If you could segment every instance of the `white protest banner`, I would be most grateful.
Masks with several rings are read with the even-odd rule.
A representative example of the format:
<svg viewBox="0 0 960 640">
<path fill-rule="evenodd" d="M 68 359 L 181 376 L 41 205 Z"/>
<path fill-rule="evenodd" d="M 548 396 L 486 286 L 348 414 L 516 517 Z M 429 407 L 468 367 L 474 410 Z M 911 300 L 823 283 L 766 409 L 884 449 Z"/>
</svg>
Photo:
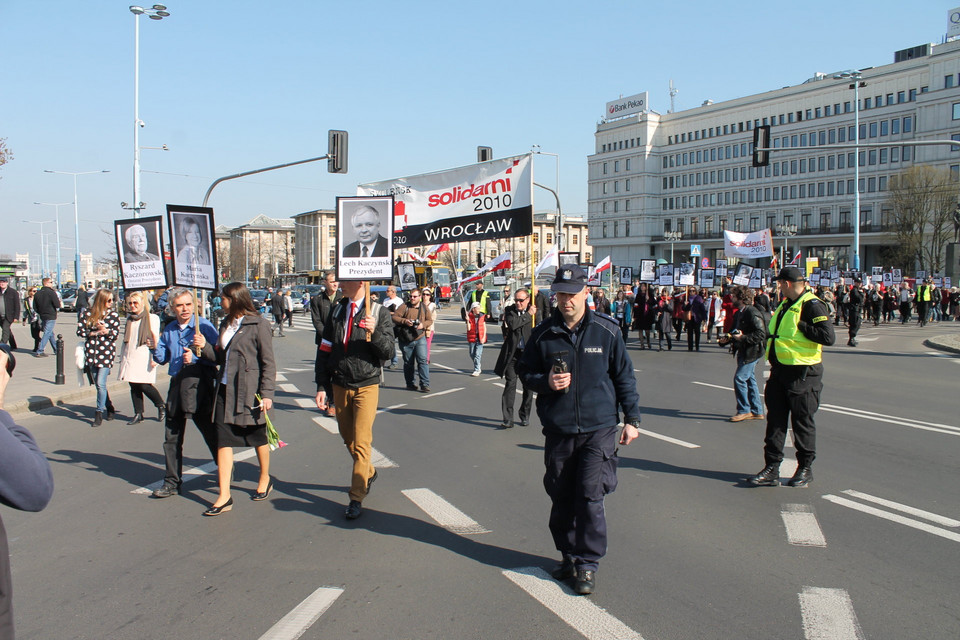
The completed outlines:
<svg viewBox="0 0 960 640">
<path fill-rule="evenodd" d="M 764 229 L 759 231 L 748 233 L 738 233 L 724 229 L 724 254 L 729 257 L 753 258 L 774 256 L 773 238 L 769 229 Z"/>
<path fill-rule="evenodd" d="M 459 242 L 528 236 L 533 230 L 532 195 L 533 178 L 531 155 L 527 154 L 436 172 L 359 185 L 356 194 L 364 196 L 393 196 L 395 200 L 394 243 L 395 249 L 443 242 Z"/>
</svg>

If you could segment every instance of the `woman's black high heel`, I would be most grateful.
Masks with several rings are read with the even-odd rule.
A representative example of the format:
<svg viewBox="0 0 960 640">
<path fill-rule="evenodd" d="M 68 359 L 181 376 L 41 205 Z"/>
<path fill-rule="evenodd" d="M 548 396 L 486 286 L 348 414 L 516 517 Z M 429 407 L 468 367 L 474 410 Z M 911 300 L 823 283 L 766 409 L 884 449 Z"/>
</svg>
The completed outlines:
<svg viewBox="0 0 960 640">
<path fill-rule="evenodd" d="M 217 516 L 222 514 L 231 510 L 233 505 L 233 498 L 231 497 L 228 501 L 219 507 L 215 506 L 212 507 L 203 512 L 203 516 Z"/>
<path fill-rule="evenodd" d="M 263 492 L 258 492 L 253 495 L 252 498 L 253 501 L 262 501 L 267 499 L 272 491 L 274 487 L 274 483 L 271 477 L 267 489 Z"/>
</svg>

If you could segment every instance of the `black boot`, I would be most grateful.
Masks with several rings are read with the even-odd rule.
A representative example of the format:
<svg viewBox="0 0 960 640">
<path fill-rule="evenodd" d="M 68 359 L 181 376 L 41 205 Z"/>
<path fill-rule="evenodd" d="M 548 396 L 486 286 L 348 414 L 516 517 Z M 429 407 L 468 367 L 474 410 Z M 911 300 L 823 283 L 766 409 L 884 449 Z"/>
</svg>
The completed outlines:
<svg viewBox="0 0 960 640">
<path fill-rule="evenodd" d="M 102 425 L 103 419 L 103 413 L 99 411 L 96 411 L 94 419 L 92 423 L 92 427 L 98 427 Z"/>
<path fill-rule="evenodd" d="M 165 405 L 157 405 L 158 415 L 158 421 L 163 422 L 165 419 L 166 414 Z"/>
<path fill-rule="evenodd" d="M 799 466 L 792 478 L 788 482 L 788 486 L 798 488 L 806 487 L 812 482 L 813 476 L 811 467 L 809 465 L 805 466 Z"/>
<path fill-rule="evenodd" d="M 758 474 L 747 479 L 748 483 L 758 486 L 779 486 L 779 464 L 768 464 Z"/>
<path fill-rule="evenodd" d="M 136 413 L 133 418 L 126 423 L 128 425 L 134 425 L 143 422 L 144 418 L 142 413 Z"/>
</svg>

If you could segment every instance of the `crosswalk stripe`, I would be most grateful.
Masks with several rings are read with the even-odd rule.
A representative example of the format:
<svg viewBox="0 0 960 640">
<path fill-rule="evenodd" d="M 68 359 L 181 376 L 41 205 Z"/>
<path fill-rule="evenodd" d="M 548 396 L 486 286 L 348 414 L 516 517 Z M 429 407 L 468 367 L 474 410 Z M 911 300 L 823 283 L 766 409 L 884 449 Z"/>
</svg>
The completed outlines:
<svg viewBox="0 0 960 640">
<path fill-rule="evenodd" d="M 449 531 L 461 535 L 470 535 L 487 533 L 491 531 L 483 527 L 442 497 L 430 490 L 424 488 L 402 490 L 402 493 L 435 521 Z"/>
<path fill-rule="evenodd" d="M 687 448 L 700 448 L 700 445 L 698 445 L 674 438 L 661 434 L 643 429 L 638 429 L 640 434 Z"/>
<path fill-rule="evenodd" d="M 288 383 L 282 383 L 277 385 L 279 389 L 288 393 L 300 393 L 299 389 L 296 385 Z"/>
<path fill-rule="evenodd" d="M 503 575 L 589 640 L 643 640 L 641 635 L 607 612 L 586 598 L 574 594 L 569 587 L 554 580 L 540 567 L 524 567 L 511 570 L 502 570 Z"/>
<path fill-rule="evenodd" d="M 871 502 L 918 517 L 922 518 L 943 526 L 952 527 L 960 527 L 960 521 L 930 512 L 922 510 L 853 490 L 845 490 L 841 493 L 866 501 Z"/>
<path fill-rule="evenodd" d="M 956 542 L 960 542 L 960 533 L 944 529 L 908 518 L 837 496 L 828 494 L 821 496 L 825 499 L 836 504 L 850 508 L 868 514 L 932 534 Z"/>
<path fill-rule="evenodd" d="M 809 640 L 864 640 L 865 637 L 860 627 L 849 595 L 845 590 L 804 586 L 802 592 L 798 595 L 802 615 L 805 638 Z"/>
<path fill-rule="evenodd" d="M 215 473 L 217 468 L 216 460 L 208 463 L 183 470 L 181 480 L 184 484 L 190 481 L 211 473 Z M 164 483 L 164 479 L 150 484 L 131 491 L 131 493 L 139 495 L 150 494 L 155 490 L 160 488 Z M 234 457 L 235 462 L 245 460 L 256 456 L 256 449 L 250 448 L 235 452 Z"/>
<path fill-rule="evenodd" d="M 781 508 L 781 516 L 786 530 L 788 543 L 799 546 L 827 547 L 826 541 L 821 528 L 811 507 L 805 504 L 784 504 Z"/>
<path fill-rule="evenodd" d="M 265 633 L 258 640 L 294 640 L 301 637 L 337 599 L 343 592 L 343 588 L 327 587 L 320 587 L 282 618 Z"/>
</svg>

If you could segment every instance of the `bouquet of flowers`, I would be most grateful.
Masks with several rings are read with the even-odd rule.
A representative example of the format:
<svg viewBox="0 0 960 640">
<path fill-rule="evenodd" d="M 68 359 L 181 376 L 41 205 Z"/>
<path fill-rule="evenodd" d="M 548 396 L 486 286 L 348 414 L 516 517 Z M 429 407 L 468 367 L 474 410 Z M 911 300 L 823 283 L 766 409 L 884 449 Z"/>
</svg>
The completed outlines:
<svg viewBox="0 0 960 640">
<path fill-rule="evenodd" d="M 265 410 L 264 412 L 264 416 L 266 424 L 266 432 L 268 441 L 271 451 L 274 451 L 287 445 L 284 441 L 280 440 L 277 432 L 269 416 Z M 255 397 L 258 402 L 262 405 L 263 400 L 258 393 Z"/>
</svg>

